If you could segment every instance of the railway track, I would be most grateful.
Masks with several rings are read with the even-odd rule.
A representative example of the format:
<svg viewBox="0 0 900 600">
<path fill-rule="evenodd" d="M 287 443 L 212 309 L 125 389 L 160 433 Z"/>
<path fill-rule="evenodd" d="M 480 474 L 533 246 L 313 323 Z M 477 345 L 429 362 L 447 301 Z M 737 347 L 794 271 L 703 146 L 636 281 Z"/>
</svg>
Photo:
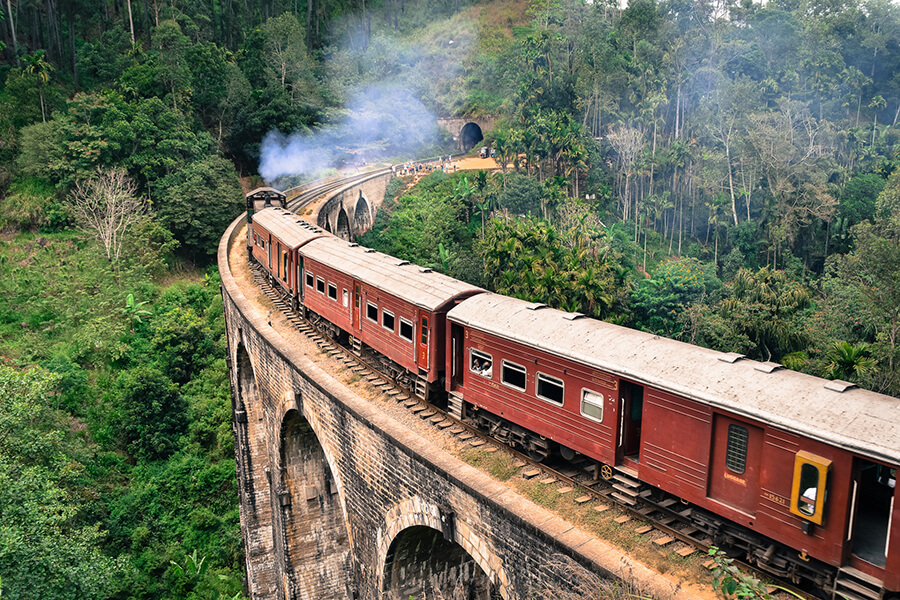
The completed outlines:
<svg viewBox="0 0 900 600">
<path fill-rule="evenodd" d="M 575 503 L 581 505 L 591 504 L 598 513 L 606 512 L 613 504 L 623 513 L 613 520 L 622 526 L 635 525 L 634 532 L 648 539 L 652 546 L 671 551 L 682 557 L 705 551 L 713 544 L 713 534 L 700 528 L 690 517 L 695 508 L 669 495 L 662 494 L 627 474 L 579 456 L 573 462 L 559 458 L 552 462 L 538 462 L 442 409 L 417 397 L 415 393 L 383 373 L 355 349 L 339 344 L 329 335 L 299 315 L 271 284 L 263 270 L 256 263 L 250 263 L 255 282 L 292 326 L 315 342 L 321 351 L 336 360 L 424 421 L 470 445 L 491 452 L 502 451 L 511 454 L 522 478 L 548 485 L 555 485 L 558 493 L 573 494 Z M 359 179 L 372 175 L 374 171 L 359 176 L 315 185 L 301 192 L 288 201 L 289 210 L 296 212 L 326 194 Z M 786 581 L 776 579 L 777 585 L 801 597 L 816 600 L 814 596 Z M 773 574 L 759 571 L 752 565 L 735 560 L 740 567 L 765 579 L 774 579 Z M 710 559 L 703 566 L 713 567 Z"/>
</svg>

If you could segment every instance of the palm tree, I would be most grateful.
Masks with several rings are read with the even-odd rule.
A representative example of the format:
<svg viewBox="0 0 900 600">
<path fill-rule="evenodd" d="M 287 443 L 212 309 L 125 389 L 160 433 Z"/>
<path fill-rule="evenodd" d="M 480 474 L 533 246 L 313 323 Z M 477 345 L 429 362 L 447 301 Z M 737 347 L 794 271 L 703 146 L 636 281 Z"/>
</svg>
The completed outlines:
<svg viewBox="0 0 900 600">
<path fill-rule="evenodd" d="M 835 342 L 826 356 L 830 362 L 825 366 L 825 377 L 832 379 L 840 379 L 856 382 L 865 374 L 875 369 L 876 365 L 875 361 L 866 355 L 869 348 L 868 343 L 861 343 L 855 346 L 846 341 Z"/>
<path fill-rule="evenodd" d="M 36 76 L 38 81 L 38 88 L 43 121 L 46 122 L 46 112 L 43 94 L 43 88 L 50 80 L 50 75 L 54 69 L 53 65 L 44 60 L 45 50 L 39 50 L 30 55 L 26 54 L 23 58 L 27 64 L 24 70 L 27 73 Z"/>
</svg>

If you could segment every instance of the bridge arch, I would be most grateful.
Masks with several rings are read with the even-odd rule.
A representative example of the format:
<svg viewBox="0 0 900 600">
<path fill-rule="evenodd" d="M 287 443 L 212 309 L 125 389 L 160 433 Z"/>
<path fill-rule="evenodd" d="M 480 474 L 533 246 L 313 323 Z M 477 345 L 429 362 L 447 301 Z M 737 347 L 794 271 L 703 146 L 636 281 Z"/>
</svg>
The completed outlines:
<svg viewBox="0 0 900 600">
<path fill-rule="evenodd" d="M 360 189 L 358 199 L 355 205 L 353 223 L 353 230 L 359 232 L 364 232 L 370 230 L 373 223 L 372 208 L 370 203 Z"/>
<path fill-rule="evenodd" d="M 405 600 L 412 595 L 431 598 L 431 590 L 440 591 L 436 598 L 462 598 L 466 600 L 487 600 L 498 596 L 505 600 L 509 600 L 509 581 L 500 559 L 493 551 L 489 542 L 479 536 L 463 521 L 459 521 L 449 507 L 439 507 L 416 496 L 399 504 L 386 517 L 386 526 L 378 532 L 378 564 L 382 565 L 379 575 L 379 597 L 395 600 Z"/>
<path fill-rule="evenodd" d="M 245 476 L 239 479 L 244 483 L 240 491 L 244 502 L 250 512 L 251 517 L 256 517 L 258 509 L 252 476 L 253 470 L 253 461 L 251 447 L 251 435 L 250 426 L 251 420 L 250 409 L 258 407 L 258 388 L 253 365 L 243 340 L 236 345 L 235 360 L 237 375 L 237 393 L 233 395 L 234 418 L 233 425 L 236 443 L 235 447 L 238 466 Z"/>
<path fill-rule="evenodd" d="M 301 413 L 300 407 L 292 392 L 287 392 L 282 399 L 277 476 L 273 500 L 276 516 L 273 522 L 277 553 L 281 559 L 279 580 L 284 588 L 279 596 L 315 599 L 343 597 L 350 586 L 350 545 L 344 508 L 339 496 L 337 483 L 325 452 L 311 424 Z"/>
<path fill-rule="evenodd" d="M 342 205 L 337 216 L 337 222 L 334 234 L 342 239 L 347 240 L 351 240 L 351 230 L 349 218 L 346 211 L 344 209 Z"/>
<path fill-rule="evenodd" d="M 477 124 L 473 122 L 467 122 L 462 128 L 460 132 L 460 145 L 463 152 L 466 152 L 484 139 L 484 136 L 481 127 Z"/>
</svg>

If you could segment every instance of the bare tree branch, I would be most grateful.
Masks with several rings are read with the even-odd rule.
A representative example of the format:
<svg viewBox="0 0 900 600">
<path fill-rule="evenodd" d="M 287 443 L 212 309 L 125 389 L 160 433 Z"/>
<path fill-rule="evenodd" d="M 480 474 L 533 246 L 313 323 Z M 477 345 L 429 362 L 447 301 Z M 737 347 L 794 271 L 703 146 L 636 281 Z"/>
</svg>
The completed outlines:
<svg viewBox="0 0 900 600">
<path fill-rule="evenodd" d="M 85 180 L 78 181 L 68 199 L 68 204 L 73 213 L 78 226 L 84 232 L 93 235 L 103 243 L 107 258 L 111 262 L 119 262 L 125 232 L 145 214 L 147 206 L 143 199 L 136 196 L 137 188 L 136 184 L 124 170 L 118 169 L 108 171 L 98 170 L 97 175 Z"/>
</svg>

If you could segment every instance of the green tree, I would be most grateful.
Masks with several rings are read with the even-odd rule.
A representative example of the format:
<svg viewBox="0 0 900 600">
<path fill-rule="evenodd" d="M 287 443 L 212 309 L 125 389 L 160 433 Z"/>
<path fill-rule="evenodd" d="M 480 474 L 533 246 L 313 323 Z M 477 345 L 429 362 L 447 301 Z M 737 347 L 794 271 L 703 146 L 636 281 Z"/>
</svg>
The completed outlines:
<svg viewBox="0 0 900 600">
<path fill-rule="evenodd" d="M 185 402 L 175 385 L 157 369 L 142 366 L 121 373 L 117 379 L 116 386 L 121 413 L 119 417 L 119 427 L 123 446 L 131 455 L 144 460 L 156 460 L 168 458 L 178 447 L 180 437 L 186 430 L 187 407 Z"/>
<path fill-rule="evenodd" d="M 240 212 L 243 205 L 243 194 L 233 165 L 220 156 L 209 156 L 184 166 L 159 180 L 155 186 L 155 206 L 161 222 L 174 234 L 184 249 L 194 260 L 205 261 L 216 254 L 220 235 Z"/>
<path fill-rule="evenodd" d="M 36 597 L 53 600 L 100 599 L 109 597 L 117 591 L 120 577 L 126 570 L 122 561 L 113 560 L 103 554 L 104 531 L 84 515 L 79 500 L 85 492 L 77 484 L 85 468 L 70 452 L 61 423 L 51 405 L 59 377 L 38 367 L 22 372 L 0 364 L 0 533 L 0 576 L 5 596 L 13 598 Z"/>
<path fill-rule="evenodd" d="M 873 370 L 876 365 L 875 361 L 866 355 L 869 349 L 869 345 L 865 343 L 853 345 L 845 341 L 836 342 L 826 356 L 828 362 L 823 375 L 830 379 L 840 379 L 850 381 L 858 381 Z"/>
</svg>

